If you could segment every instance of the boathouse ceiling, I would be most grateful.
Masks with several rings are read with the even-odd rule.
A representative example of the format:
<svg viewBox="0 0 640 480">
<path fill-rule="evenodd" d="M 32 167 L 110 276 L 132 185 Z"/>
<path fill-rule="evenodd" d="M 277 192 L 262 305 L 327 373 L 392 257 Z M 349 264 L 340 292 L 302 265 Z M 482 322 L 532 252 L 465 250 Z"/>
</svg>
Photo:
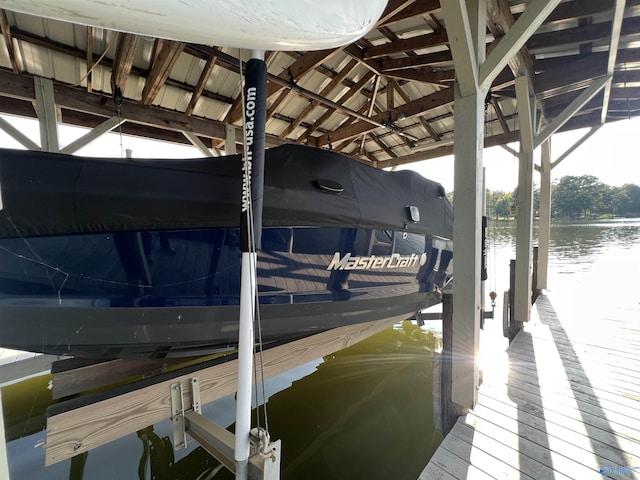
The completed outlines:
<svg viewBox="0 0 640 480">
<path fill-rule="evenodd" d="M 266 52 L 268 72 L 267 146 L 290 142 L 329 148 L 380 167 L 394 166 L 453 153 L 454 96 L 453 85 L 455 70 L 439 0 L 391 0 L 376 27 L 363 38 L 342 48 L 310 52 Z M 223 149 L 228 125 L 236 126 L 238 143 L 242 138 L 240 57 L 246 58 L 249 53 L 216 45 L 199 45 L 137 35 L 0 10 L 0 112 L 36 118 L 34 77 L 52 78 L 59 122 L 93 128 L 118 115 L 126 121 L 120 126 L 123 133 L 188 144 L 194 135 L 209 148 Z M 506 145 L 519 139 L 514 75 L 526 75 L 535 94 L 539 130 L 562 119 L 568 107 L 596 81 L 613 77 L 561 127 L 560 131 L 596 126 L 640 115 L 640 0 L 562 0 L 493 83 L 485 102 L 485 146 Z M 491 52 L 532 2 L 521 0 L 488 0 L 486 45 Z M 115 85 L 123 94 L 119 113 L 114 96 Z"/>
</svg>

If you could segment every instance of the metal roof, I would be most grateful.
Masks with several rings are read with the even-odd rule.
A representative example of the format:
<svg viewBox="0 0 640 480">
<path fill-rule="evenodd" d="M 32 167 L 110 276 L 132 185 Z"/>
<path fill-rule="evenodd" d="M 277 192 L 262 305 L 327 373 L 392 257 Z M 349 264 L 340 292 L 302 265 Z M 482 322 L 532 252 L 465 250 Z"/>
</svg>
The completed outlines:
<svg viewBox="0 0 640 480">
<path fill-rule="evenodd" d="M 268 70 L 270 74 L 267 129 L 268 145 L 295 142 L 333 149 L 381 167 L 402 164 L 452 153 L 454 115 L 452 88 L 455 71 L 439 0 L 391 0 L 376 27 L 361 39 L 346 47 L 318 52 L 267 52 Z M 248 52 L 213 46 L 187 44 L 90 27 L 7 11 L 0 11 L 0 97 L 0 112 L 36 118 L 33 76 L 53 79 L 60 120 L 65 123 L 93 127 L 117 113 L 111 95 L 114 81 L 124 88 L 122 132 L 188 144 L 181 131 L 196 133 L 207 146 L 222 148 L 226 123 L 240 124 L 240 57 Z M 520 68 L 530 77 L 542 116 L 542 125 L 552 122 L 596 78 L 612 73 L 614 79 L 563 126 L 561 131 L 593 126 L 638 115 L 640 98 L 640 0 L 567 0 L 560 3 L 519 52 Z M 504 144 L 519 138 L 512 61 L 492 84 L 486 110 L 486 146 Z M 493 49 L 532 2 L 521 0 L 488 0 L 487 49 Z M 616 8 L 625 10 L 621 24 L 614 21 Z M 619 46 L 611 53 L 610 45 Z"/>
</svg>

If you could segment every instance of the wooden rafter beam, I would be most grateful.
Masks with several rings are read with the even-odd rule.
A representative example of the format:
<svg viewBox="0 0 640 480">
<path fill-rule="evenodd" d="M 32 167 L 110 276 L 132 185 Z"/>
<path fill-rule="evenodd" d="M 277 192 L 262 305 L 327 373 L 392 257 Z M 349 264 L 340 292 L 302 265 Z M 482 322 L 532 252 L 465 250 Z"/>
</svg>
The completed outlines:
<svg viewBox="0 0 640 480">
<path fill-rule="evenodd" d="M 493 34 L 494 38 L 499 39 L 503 37 L 512 28 L 516 21 L 506 0 L 487 0 L 487 23 L 489 31 Z M 533 90 L 534 83 L 533 78 L 534 76 L 533 63 L 530 55 L 525 45 L 509 60 L 508 64 L 515 77 L 522 74 L 526 75 L 529 83 L 529 87 Z"/>
<path fill-rule="evenodd" d="M 542 33 L 533 36 L 527 43 L 530 52 L 534 54 L 545 49 L 561 47 L 577 46 L 583 43 L 590 43 L 606 45 L 609 40 L 611 31 L 611 24 L 607 22 L 602 22 L 580 27 L 570 28 Z M 620 35 L 622 37 L 638 35 L 640 32 L 640 18 L 636 17 L 630 17 L 623 22 Z"/>
<path fill-rule="evenodd" d="M 349 74 L 353 71 L 357 64 L 356 60 L 352 59 L 348 64 L 344 66 L 332 80 L 321 90 L 320 95 L 325 97 L 331 94 L 332 91 L 346 79 Z M 289 135 L 303 122 L 307 115 L 311 113 L 320 103 L 316 100 L 311 100 L 303 110 L 301 113 L 296 116 L 279 136 L 279 138 L 284 139 Z"/>
<path fill-rule="evenodd" d="M 376 100 L 381 79 L 380 75 L 375 76 L 374 84 L 372 90 L 372 95 L 370 100 L 370 104 L 368 109 L 367 116 L 371 117 L 374 110 Z M 362 155 L 364 152 L 364 148 L 366 141 L 366 134 L 364 134 L 361 139 L 360 154 Z"/>
<path fill-rule="evenodd" d="M 112 84 L 118 86 L 124 93 L 127 81 L 132 68 L 135 57 L 135 53 L 137 48 L 140 37 L 136 35 L 127 33 L 119 33 L 118 44 L 112 68 Z"/>
<path fill-rule="evenodd" d="M 379 22 L 378 26 L 385 26 L 420 15 L 426 15 L 438 11 L 440 8 L 440 0 L 416 0 L 408 6 L 397 13 L 384 19 L 383 21 Z"/>
<path fill-rule="evenodd" d="M 616 0 L 615 4 L 613 17 L 611 25 L 611 33 L 609 47 L 609 52 L 607 64 L 607 75 L 612 78 L 615 71 L 616 60 L 619 46 L 621 29 L 625 10 L 626 0 Z M 608 82 L 605 86 L 603 92 L 603 99 L 601 115 L 601 121 L 604 125 L 606 121 L 611 89 L 611 82 Z"/>
<path fill-rule="evenodd" d="M 190 116 L 193 112 L 198 101 L 202 95 L 205 88 L 207 82 L 216 63 L 217 56 L 210 56 L 206 61 L 205 66 L 204 66 L 188 105 L 185 111 L 185 114 Z"/>
<path fill-rule="evenodd" d="M 480 85 L 490 85 L 496 77 L 508 63 L 512 58 L 525 44 L 558 4 L 561 0 L 533 0 L 529 2 L 525 11 L 509 29 L 502 38 L 498 41 L 496 46 L 490 51 L 485 60 L 480 67 Z"/>
<path fill-rule="evenodd" d="M 380 57 L 417 50 L 445 45 L 448 41 L 447 33 L 444 29 L 443 31 L 418 36 L 406 39 L 401 39 L 377 46 L 373 46 L 367 49 L 364 53 L 364 58 L 368 60 Z"/>
<path fill-rule="evenodd" d="M 384 112 L 373 117 L 373 120 L 380 122 L 395 122 L 400 114 L 406 118 L 410 118 L 421 115 L 430 110 L 452 104 L 454 100 L 453 89 L 447 88 L 398 107 L 397 112 Z M 341 127 L 334 131 L 323 135 L 315 139 L 315 143 L 318 148 L 327 145 L 330 137 L 332 141 L 340 141 L 373 131 L 379 127 L 367 122 L 359 121 L 345 127 Z"/>
<path fill-rule="evenodd" d="M 287 69 L 278 75 L 282 79 L 288 81 L 297 81 L 305 74 L 321 65 L 323 63 L 328 60 L 341 51 L 343 47 L 336 49 L 332 49 L 310 52 L 306 53 L 293 62 Z M 241 103 L 241 95 L 239 95 L 234 102 L 232 107 L 226 116 L 225 123 L 236 123 L 242 116 Z M 278 93 L 284 88 L 281 84 L 272 82 L 268 82 L 267 89 L 267 99 Z"/>
<path fill-rule="evenodd" d="M 498 99 L 494 97 L 491 98 L 491 103 L 495 112 L 502 129 L 504 133 L 509 133 L 510 130 L 499 103 Z"/>
<path fill-rule="evenodd" d="M 444 156 L 453 154 L 453 141 L 449 143 L 398 157 L 393 159 L 379 161 L 378 168 L 386 168 L 403 165 L 420 161 L 438 158 Z M 519 132 L 515 131 L 507 134 L 502 134 L 490 136 L 484 138 L 484 144 L 485 148 L 506 144 L 517 141 Z"/>
<path fill-rule="evenodd" d="M 606 74 L 606 65 L 602 63 L 595 63 L 589 55 L 578 60 L 561 65 L 554 69 L 545 71 L 536 75 L 536 97 L 543 99 L 583 88 L 590 83 L 592 78 L 598 77 Z"/>
<path fill-rule="evenodd" d="M 455 77 L 455 70 L 436 70 L 430 67 L 423 67 L 419 68 L 405 69 L 399 70 L 387 71 L 384 75 L 392 78 L 416 81 L 433 84 L 444 84 L 453 82 Z"/>
<path fill-rule="evenodd" d="M 356 84 L 350 89 L 343 92 L 336 98 L 335 102 L 345 102 L 360 92 L 370 81 L 374 75 L 373 72 L 366 72 Z M 311 140 L 311 134 L 321 127 L 324 122 L 335 113 L 337 109 L 333 108 L 329 108 L 326 112 L 314 122 L 314 124 L 306 130 L 298 140 L 298 142 L 306 140 Z M 369 122 L 365 122 L 367 123 L 372 124 Z"/>
<path fill-rule="evenodd" d="M 398 58 L 390 58 L 382 60 L 381 65 L 381 72 L 385 74 L 391 71 L 402 69 L 406 69 L 419 67 L 432 66 L 435 64 L 445 64 L 449 66 L 453 65 L 453 58 L 449 50 L 445 51 L 427 54 Z"/>
<path fill-rule="evenodd" d="M 156 54 L 152 61 L 152 64 L 143 89 L 142 96 L 142 105 L 151 105 L 170 74 L 179 57 L 183 51 L 185 44 L 181 42 L 169 41 L 171 40 L 156 39 Z"/>
<path fill-rule="evenodd" d="M 93 73 L 91 70 L 93 66 L 93 27 L 88 26 L 86 29 L 86 66 L 88 74 L 86 80 L 86 89 L 88 93 L 92 93 L 92 87 Z"/>
<path fill-rule="evenodd" d="M 0 26 L 9 58 L 13 69 L 14 73 L 19 73 L 21 70 L 16 54 L 14 47 L 13 40 L 11 32 L 11 28 L 7 18 L 6 12 L 3 8 L 0 12 Z"/>
</svg>

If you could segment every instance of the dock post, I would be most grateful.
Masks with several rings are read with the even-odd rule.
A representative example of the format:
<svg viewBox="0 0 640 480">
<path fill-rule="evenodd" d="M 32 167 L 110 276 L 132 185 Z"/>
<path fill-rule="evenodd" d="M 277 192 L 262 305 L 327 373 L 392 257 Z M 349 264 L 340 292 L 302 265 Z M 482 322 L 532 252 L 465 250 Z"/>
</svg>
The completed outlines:
<svg viewBox="0 0 640 480">
<path fill-rule="evenodd" d="M 518 113 L 520 124 L 520 145 L 517 207 L 516 256 L 515 293 L 512 308 L 518 327 L 529 321 L 531 306 L 531 273 L 532 253 L 533 189 L 535 117 L 536 113 L 533 105 L 534 97 L 529 88 L 527 76 L 516 77 L 516 90 Z"/>
<path fill-rule="evenodd" d="M 6 448 L 6 440 L 5 433 L 4 416 L 2 400 L 2 390 L 0 387 L 0 478 L 9 480 L 8 460 Z"/>
<path fill-rule="evenodd" d="M 539 242 L 538 263 L 539 263 L 536 288 L 539 291 L 547 289 L 548 262 L 549 254 L 550 230 L 551 206 L 551 138 L 542 143 L 541 150 L 540 189 L 539 230 Z"/>
<path fill-rule="evenodd" d="M 452 55 L 456 66 L 456 74 L 453 86 L 456 117 L 454 129 L 457 139 L 454 143 L 454 189 L 455 193 L 453 242 L 456 247 L 455 258 L 455 273 L 453 281 L 456 298 L 453 308 L 451 349 L 454 360 L 452 364 L 452 401 L 465 408 L 473 408 L 477 401 L 479 374 L 477 359 L 479 347 L 481 305 L 480 285 L 481 249 L 482 188 L 485 106 L 485 101 L 493 77 L 479 85 L 480 68 L 486 57 L 486 1 L 478 0 L 473 2 L 455 1 L 440 2 L 448 36 L 457 40 L 450 42 Z"/>
<path fill-rule="evenodd" d="M 438 407 L 433 409 L 436 416 L 434 419 L 436 427 L 446 436 L 453 427 L 458 417 L 466 413 L 466 409 L 459 406 L 452 401 L 453 369 L 453 296 L 452 289 L 448 288 L 443 294 L 442 301 L 442 325 L 443 345 L 441 354 L 439 356 L 439 362 L 435 362 L 439 367 L 434 368 L 434 379 L 436 384 L 439 383 L 439 395 L 434 400 Z"/>
</svg>

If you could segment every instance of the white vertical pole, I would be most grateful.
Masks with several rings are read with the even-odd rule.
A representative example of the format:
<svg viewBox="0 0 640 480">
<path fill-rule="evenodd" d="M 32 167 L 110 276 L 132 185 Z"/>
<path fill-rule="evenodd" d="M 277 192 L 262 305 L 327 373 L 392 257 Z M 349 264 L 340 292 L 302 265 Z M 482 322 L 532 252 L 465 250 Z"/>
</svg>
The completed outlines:
<svg viewBox="0 0 640 480">
<path fill-rule="evenodd" d="M 550 235 L 551 201 L 551 137 L 542 143 L 541 153 L 542 153 L 540 174 L 541 178 L 540 183 L 540 208 L 539 212 L 538 271 L 537 280 L 538 284 L 535 288 L 542 289 L 547 289 L 548 266 Z"/>
<path fill-rule="evenodd" d="M 41 150 L 51 152 L 59 152 L 59 148 L 56 113 L 53 84 L 52 80 L 35 76 L 34 80 L 36 99 L 37 113 L 40 125 Z"/>
<path fill-rule="evenodd" d="M 255 277 L 257 256 L 257 252 L 242 252 L 239 340 L 238 349 L 238 380 L 236 414 L 234 459 L 236 463 L 236 479 L 246 480 L 248 472 L 248 459 L 250 451 L 249 434 L 251 427 L 251 402 L 253 379 L 253 355 L 254 332 L 253 328 L 256 286 Z"/>
<path fill-rule="evenodd" d="M 243 199 L 240 238 L 242 258 L 238 351 L 238 378 L 234 458 L 236 466 L 236 479 L 244 480 L 248 479 L 248 460 L 250 451 L 251 403 L 253 379 L 254 326 L 257 286 L 257 252 L 261 247 L 262 201 L 264 176 L 266 105 L 266 68 L 263 51 L 252 50 L 251 57 L 246 66 L 246 81 L 243 108 L 245 123 L 243 182 Z"/>
<path fill-rule="evenodd" d="M 2 393 L 0 387 L 0 478 L 9 480 L 8 460 L 7 456 L 6 445 L 5 429 L 4 420 L 4 415 L 2 401 Z"/>
<path fill-rule="evenodd" d="M 482 201 L 481 210 L 483 218 L 487 216 L 487 206 L 486 183 L 486 167 L 482 166 Z M 486 293 L 486 281 L 481 279 L 481 292 L 480 296 L 481 302 L 481 325 L 483 321 L 484 312 L 486 308 L 486 301 L 485 297 Z M 481 260 L 486 261 L 487 238 L 485 238 L 485 244 L 481 246 L 483 247 L 482 256 L 485 257 Z"/>
<path fill-rule="evenodd" d="M 532 269 L 532 232 L 533 210 L 533 183 L 534 161 L 533 109 L 532 100 L 530 96 L 527 78 L 523 76 L 516 79 L 516 91 L 521 132 L 519 162 L 518 192 L 516 222 L 516 260 L 514 310 L 514 317 L 519 327 L 530 319 L 532 281 L 531 277 Z"/>
</svg>

